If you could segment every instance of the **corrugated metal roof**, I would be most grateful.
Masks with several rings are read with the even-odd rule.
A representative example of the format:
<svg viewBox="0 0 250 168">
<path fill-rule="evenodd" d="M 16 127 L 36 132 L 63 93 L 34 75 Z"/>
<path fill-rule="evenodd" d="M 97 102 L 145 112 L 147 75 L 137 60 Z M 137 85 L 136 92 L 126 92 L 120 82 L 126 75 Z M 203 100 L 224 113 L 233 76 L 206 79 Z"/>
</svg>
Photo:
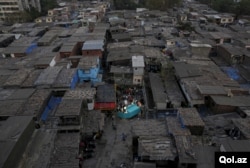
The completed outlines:
<svg viewBox="0 0 250 168">
<path fill-rule="evenodd" d="M 85 41 L 83 45 L 82 50 L 99 50 L 103 51 L 104 50 L 103 45 L 104 47 L 104 41 L 102 40 L 88 40 L 90 41 Z"/>
<path fill-rule="evenodd" d="M 101 102 L 99 103 L 108 102 L 116 102 L 116 99 L 115 86 L 111 84 L 104 84 L 106 85 L 101 85 L 97 87 L 96 102 Z"/>
<path fill-rule="evenodd" d="M 127 74 L 125 73 L 132 74 L 133 73 L 131 67 L 127 66 L 111 66 L 110 71 L 110 73 L 119 74 Z"/>
<path fill-rule="evenodd" d="M 76 159 L 76 153 L 78 153 L 79 143 L 79 133 L 73 133 L 71 132 L 70 134 L 64 133 L 57 133 L 56 137 L 54 140 L 54 146 L 53 153 L 51 153 L 50 158 L 50 162 L 49 164 L 51 168 L 67 168 L 65 167 L 75 168 L 79 167 L 79 161 L 80 160 Z M 35 167 L 37 167 L 44 164 L 37 164 L 37 165 L 40 165 Z M 44 152 L 42 156 L 47 155 Z M 42 160 L 47 160 L 45 159 L 39 159 L 39 161 Z M 38 162 L 38 160 L 35 161 Z"/>
<path fill-rule="evenodd" d="M 78 65 L 78 69 L 84 69 L 97 68 L 97 67 L 99 63 L 99 57 L 97 56 L 86 56 L 82 57 Z"/>
<path fill-rule="evenodd" d="M 177 76 L 181 78 L 189 77 L 202 76 L 202 74 L 198 68 L 197 65 L 187 64 L 183 62 L 175 62 L 177 63 L 173 63 L 176 73 Z"/>
<path fill-rule="evenodd" d="M 120 48 L 126 48 L 132 45 L 134 43 L 132 41 L 128 41 L 126 42 L 122 42 L 110 43 L 107 45 L 107 49 Z"/>
<path fill-rule="evenodd" d="M 5 87 L 20 86 L 28 76 L 32 70 L 33 69 L 19 69 L 16 73 L 11 75 L 4 84 Z"/>
<path fill-rule="evenodd" d="M 0 101 L 0 116 L 16 116 L 16 114 L 22 111 L 22 109 L 26 102 L 26 100 L 6 100 L 4 101 Z"/>
<path fill-rule="evenodd" d="M 202 85 L 198 85 L 197 87 L 201 94 L 204 95 L 227 95 L 227 92 L 223 86 L 214 86 Z"/>
<path fill-rule="evenodd" d="M 57 77 L 53 85 L 53 87 L 67 87 L 69 88 L 71 84 L 73 77 L 76 74 L 77 70 L 75 69 L 68 69 L 64 68 L 64 70 L 63 68 Z"/>
<path fill-rule="evenodd" d="M 221 32 L 209 32 L 210 36 L 214 39 L 228 38 L 233 38 L 231 36 L 225 33 Z"/>
<path fill-rule="evenodd" d="M 159 74 L 153 73 L 149 73 L 150 86 L 151 86 L 153 97 L 155 103 L 166 103 L 167 97 L 166 93 L 164 92 L 165 90 L 164 86 Z"/>
<path fill-rule="evenodd" d="M 166 125 L 165 121 L 159 120 L 150 119 L 148 120 L 133 120 L 132 124 L 132 128 L 133 136 L 143 137 L 147 136 L 154 137 L 163 137 L 167 135 L 167 132 Z"/>
<path fill-rule="evenodd" d="M 221 144 L 224 148 L 226 151 L 227 152 L 245 152 L 250 151 L 250 141 L 248 140 L 238 140 L 228 139 L 223 141 L 222 140 Z"/>
<path fill-rule="evenodd" d="M 172 143 L 171 138 L 164 136 L 166 137 L 162 137 L 156 136 L 158 137 L 153 137 L 147 136 L 149 137 L 142 137 L 138 138 L 139 147 L 138 148 L 138 152 L 139 156 L 145 156 L 145 157 L 149 156 L 149 160 L 165 160 L 163 161 L 170 160 L 174 160 L 174 159 L 176 156 Z"/>
<path fill-rule="evenodd" d="M 65 94 L 64 95 L 63 99 L 93 99 L 96 93 L 96 89 L 94 88 L 86 88 L 88 87 L 79 89 L 71 90 L 67 90 Z"/>
<path fill-rule="evenodd" d="M 72 52 L 76 44 L 77 43 L 72 42 L 71 44 L 65 44 L 60 48 L 59 52 Z"/>
<path fill-rule="evenodd" d="M 244 107 L 245 106 L 250 107 L 250 96 L 235 96 L 231 97 L 225 96 L 211 96 L 211 97 L 216 104 L 221 105 L 225 105 L 238 107 L 240 106 Z"/>
<path fill-rule="evenodd" d="M 20 100 L 25 99 L 23 100 L 27 99 L 34 93 L 35 89 L 17 89 L 14 93 L 10 95 L 7 99 L 12 100 Z"/>
<path fill-rule="evenodd" d="M 178 112 L 180 115 L 181 120 L 185 127 L 186 126 L 205 126 L 205 124 L 201 118 L 197 110 L 195 109 L 197 108 L 178 108 Z"/>
<path fill-rule="evenodd" d="M 63 68 L 62 66 L 57 66 L 55 67 L 48 67 L 44 70 L 43 71 L 35 82 L 35 85 L 52 85 L 55 81 L 58 75 Z"/>
<path fill-rule="evenodd" d="M 132 56 L 132 67 L 145 67 L 144 60 L 144 56 Z"/>
<path fill-rule="evenodd" d="M 172 136 L 185 135 L 191 135 L 190 131 L 188 131 L 190 130 L 186 128 L 182 128 L 180 122 L 177 118 L 178 117 L 167 117 L 166 119 L 167 127 L 169 134 L 174 135 Z"/>
<path fill-rule="evenodd" d="M 233 56 L 234 55 L 235 57 L 235 55 L 239 56 L 244 54 L 244 49 L 242 48 L 227 44 L 221 44 L 223 45 L 219 45 L 218 48 L 223 48 Z"/>
<path fill-rule="evenodd" d="M 110 62 L 124 60 L 131 60 L 132 56 L 132 54 L 130 53 L 128 48 L 121 48 L 123 49 L 112 51 L 110 51 L 107 57 L 107 62 Z"/>
<path fill-rule="evenodd" d="M 55 115 L 56 116 L 79 116 L 81 112 L 82 108 L 82 100 L 84 99 L 63 99 L 62 101 L 57 108 Z"/>
</svg>

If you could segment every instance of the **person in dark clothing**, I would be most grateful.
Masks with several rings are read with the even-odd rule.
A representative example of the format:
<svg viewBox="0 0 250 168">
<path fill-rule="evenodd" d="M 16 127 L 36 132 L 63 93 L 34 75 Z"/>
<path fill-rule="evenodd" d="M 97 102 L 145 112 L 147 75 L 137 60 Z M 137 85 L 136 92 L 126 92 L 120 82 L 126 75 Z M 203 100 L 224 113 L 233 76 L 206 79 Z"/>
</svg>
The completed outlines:
<svg viewBox="0 0 250 168">
<path fill-rule="evenodd" d="M 123 132 L 122 135 L 122 141 L 126 141 L 126 136 Z"/>
</svg>

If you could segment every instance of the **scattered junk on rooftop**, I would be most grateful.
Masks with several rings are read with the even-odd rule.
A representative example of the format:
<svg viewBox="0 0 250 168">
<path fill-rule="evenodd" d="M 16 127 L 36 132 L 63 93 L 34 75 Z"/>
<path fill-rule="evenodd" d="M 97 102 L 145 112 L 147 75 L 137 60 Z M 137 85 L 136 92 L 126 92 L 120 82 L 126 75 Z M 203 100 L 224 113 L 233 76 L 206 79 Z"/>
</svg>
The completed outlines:
<svg viewBox="0 0 250 168">
<path fill-rule="evenodd" d="M 116 110 L 118 117 L 127 119 L 138 115 L 139 116 L 140 116 L 143 110 L 144 101 L 141 87 L 117 87 L 117 103 Z"/>
</svg>

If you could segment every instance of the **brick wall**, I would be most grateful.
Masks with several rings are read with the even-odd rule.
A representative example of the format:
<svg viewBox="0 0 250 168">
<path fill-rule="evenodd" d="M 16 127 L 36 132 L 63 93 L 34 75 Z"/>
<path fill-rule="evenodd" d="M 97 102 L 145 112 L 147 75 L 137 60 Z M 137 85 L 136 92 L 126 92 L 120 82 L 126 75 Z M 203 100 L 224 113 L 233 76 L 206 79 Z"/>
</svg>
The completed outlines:
<svg viewBox="0 0 250 168">
<path fill-rule="evenodd" d="M 232 94 L 235 95 L 249 95 L 249 90 L 245 89 L 231 89 Z"/>
<path fill-rule="evenodd" d="M 235 112 L 236 111 L 236 107 L 232 106 L 218 105 L 214 105 L 216 106 L 212 106 L 212 108 L 211 108 L 213 112 L 217 114 L 226 113 Z"/>
<path fill-rule="evenodd" d="M 235 112 L 237 107 L 226 105 L 221 105 L 217 104 L 209 97 L 206 102 L 206 105 L 211 109 L 213 113 L 218 114 L 226 113 Z"/>
<path fill-rule="evenodd" d="M 102 58 L 102 51 L 100 50 L 83 50 L 82 53 L 83 56 L 99 56 L 99 58 Z"/>
<path fill-rule="evenodd" d="M 81 53 L 78 52 L 81 51 L 81 49 L 78 44 L 75 44 L 71 53 L 70 56 L 80 55 Z"/>
<path fill-rule="evenodd" d="M 17 57 L 23 57 L 27 55 L 24 53 L 14 53 L 14 56 Z"/>
<path fill-rule="evenodd" d="M 71 55 L 71 51 L 67 52 L 60 52 L 60 58 L 65 58 L 70 56 Z"/>
</svg>

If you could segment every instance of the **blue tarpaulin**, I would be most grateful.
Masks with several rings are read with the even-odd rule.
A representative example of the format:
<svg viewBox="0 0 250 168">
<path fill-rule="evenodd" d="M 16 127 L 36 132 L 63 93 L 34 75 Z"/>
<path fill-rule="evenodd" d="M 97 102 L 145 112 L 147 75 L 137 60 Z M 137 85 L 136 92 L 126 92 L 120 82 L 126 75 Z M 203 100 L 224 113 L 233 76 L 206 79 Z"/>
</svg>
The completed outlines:
<svg viewBox="0 0 250 168">
<path fill-rule="evenodd" d="M 62 97 L 58 97 L 52 96 L 51 97 L 46 107 L 45 108 L 45 109 L 42 114 L 41 119 L 42 121 L 46 121 L 48 117 L 50 112 L 54 109 L 55 109 L 56 106 L 61 103 Z"/>
<path fill-rule="evenodd" d="M 32 52 L 36 47 L 37 49 L 37 43 L 33 43 L 27 48 L 25 53 L 28 54 Z"/>
<path fill-rule="evenodd" d="M 182 128 L 186 128 L 185 127 L 183 120 L 179 114 L 177 115 L 180 122 Z"/>
<path fill-rule="evenodd" d="M 237 81 L 238 80 L 240 79 L 239 71 L 235 68 L 231 67 L 222 67 L 222 70 L 231 78 Z"/>
<path fill-rule="evenodd" d="M 77 71 L 73 77 L 73 79 L 72 79 L 70 88 L 73 89 L 75 88 L 79 80 L 78 74 Z"/>
</svg>

